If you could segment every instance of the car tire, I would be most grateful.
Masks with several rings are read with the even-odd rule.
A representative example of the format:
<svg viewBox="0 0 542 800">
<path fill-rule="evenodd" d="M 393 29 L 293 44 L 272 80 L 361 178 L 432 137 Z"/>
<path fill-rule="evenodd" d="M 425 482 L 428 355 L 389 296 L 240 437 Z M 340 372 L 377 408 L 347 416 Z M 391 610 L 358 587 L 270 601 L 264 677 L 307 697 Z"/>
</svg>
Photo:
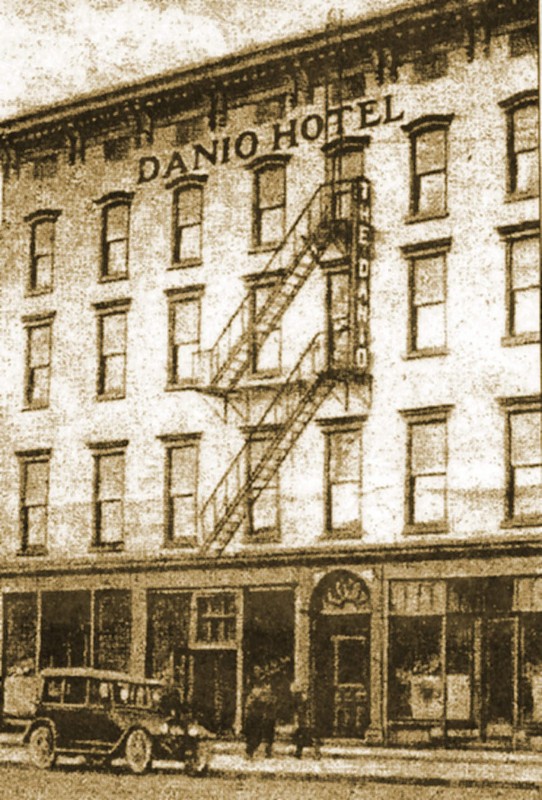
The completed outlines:
<svg viewBox="0 0 542 800">
<path fill-rule="evenodd" d="M 35 727 L 32 731 L 29 738 L 29 751 L 31 760 L 34 765 L 41 769 L 48 769 L 53 767 L 56 758 L 54 737 L 53 732 L 49 725 L 41 724 Z"/>
<path fill-rule="evenodd" d="M 187 761 L 185 769 L 186 774 L 192 777 L 203 777 L 208 773 L 211 757 L 211 749 L 209 743 L 200 741 L 192 757 Z"/>
<path fill-rule="evenodd" d="M 141 728 L 136 728 L 128 734 L 125 744 L 125 760 L 131 771 L 135 774 L 142 774 L 148 770 L 151 764 L 152 756 L 152 741 L 148 733 Z"/>
</svg>

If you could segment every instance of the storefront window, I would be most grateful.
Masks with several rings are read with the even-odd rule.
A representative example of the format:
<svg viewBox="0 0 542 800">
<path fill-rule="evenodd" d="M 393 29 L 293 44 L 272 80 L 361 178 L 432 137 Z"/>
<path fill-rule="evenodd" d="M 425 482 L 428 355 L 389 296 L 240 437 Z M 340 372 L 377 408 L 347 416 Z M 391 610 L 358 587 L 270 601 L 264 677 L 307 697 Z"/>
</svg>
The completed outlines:
<svg viewBox="0 0 542 800">
<path fill-rule="evenodd" d="M 391 619 L 390 632 L 390 704 L 389 713 L 391 719 L 435 720 L 443 717 L 443 692 L 441 659 L 440 654 L 442 622 L 440 617 L 397 617 Z"/>
<path fill-rule="evenodd" d="M 236 608 L 235 595 L 230 593 L 218 594 L 197 597 L 197 643 L 220 644 L 234 642 L 236 638 Z"/>
<path fill-rule="evenodd" d="M 472 618 L 465 616 L 449 616 L 447 621 L 446 644 L 446 663 L 447 681 L 446 716 L 448 720 L 469 720 L 472 715 L 472 664 L 474 624 Z"/>
</svg>

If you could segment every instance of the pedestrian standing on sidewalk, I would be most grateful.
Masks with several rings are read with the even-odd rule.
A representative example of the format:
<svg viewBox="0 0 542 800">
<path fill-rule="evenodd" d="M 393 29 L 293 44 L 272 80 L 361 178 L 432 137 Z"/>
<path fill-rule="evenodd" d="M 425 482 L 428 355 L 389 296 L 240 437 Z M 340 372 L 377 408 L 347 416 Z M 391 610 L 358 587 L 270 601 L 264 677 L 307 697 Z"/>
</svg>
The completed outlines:
<svg viewBox="0 0 542 800">
<path fill-rule="evenodd" d="M 246 743 L 246 756 L 251 759 L 263 740 L 265 744 L 265 757 L 271 757 L 275 733 L 276 719 L 276 704 L 270 680 L 266 678 L 262 669 L 257 666 L 254 670 L 254 680 L 253 685 L 247 697 L 245 709 L 245 723 L 244 728 Z"/>
<path fill-rule="evenodd" d="M 293 739 L 295 747 L 295 757 L 301 759 L 304 747 L 314 747 L 314 757 L 319 759 L 321 754 L 320 750 L 321 744 L 319 737 L 316 734 L 312 722 L 310 705 L 307 692 L 295 684 L 291 684 L 291 692 L 294 704 L 294 728 Z"/>
</svg>

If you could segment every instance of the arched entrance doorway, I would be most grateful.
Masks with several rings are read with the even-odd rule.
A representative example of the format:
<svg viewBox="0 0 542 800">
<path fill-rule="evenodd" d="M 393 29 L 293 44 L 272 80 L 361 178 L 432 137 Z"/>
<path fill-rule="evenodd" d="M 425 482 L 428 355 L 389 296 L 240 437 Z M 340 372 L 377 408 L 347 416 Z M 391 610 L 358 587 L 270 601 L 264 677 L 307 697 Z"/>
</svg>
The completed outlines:
<svg viewBox="0 0 542 800">
<path fill-rule="evenodd" d="M 325 576 L 315 590 L 311 604 L 311 678 L 312 700 L 315 724 L 318 734 L 322 737 L 337 737 L 362 738 L 370 722 L 370 624 L 371 614 L 370 595 L 366 585 L 358 576 L 341 569 Z"/>
</svg>

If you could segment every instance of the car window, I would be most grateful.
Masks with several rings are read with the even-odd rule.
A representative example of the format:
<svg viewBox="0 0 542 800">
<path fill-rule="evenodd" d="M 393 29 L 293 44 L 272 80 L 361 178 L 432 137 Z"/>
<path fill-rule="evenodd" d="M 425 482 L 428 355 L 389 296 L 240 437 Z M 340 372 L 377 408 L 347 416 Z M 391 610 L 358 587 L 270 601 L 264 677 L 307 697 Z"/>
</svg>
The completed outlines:
<svg viewBox="0 0 542 800">
<path fill-rule="evenodd" d="M 111 698 L 111 685 L 108 681 L 93 679 L 90 683 L 89 699 L 91 704 L 96 705 L 103 705 L 109 702 Z"/>
<path fill-rule="evenodd" d="M 65 679 L 64 690 L 64 704 L 84 704 L 86 701 L 86 685 L 87 681 L 85 678 L 77 677 L 69 677 Z"/>
<path fill-rule="evenodd" d="M 114 684 L 114 697 L 116 705 L 130 705 L 133 703 L 131 695 L 131 689 L 130 684 L 123 682 L 118 683 Z"/>
<path fill-rule="evenodd" d="M 135 698 L 134 698 L 136 706 L 145 708 L 149 706 L 149 694 L 146 686 L 142 685 L 136 685 L 135 688 Z"/>
<path fill-rule="evenodd" d="M 48 702 L 59 703 L 61 702 L 62 690 L 62 678 L 47 678 L 44 683 L 43 696 L 44 701 Z"/>
</svg>

